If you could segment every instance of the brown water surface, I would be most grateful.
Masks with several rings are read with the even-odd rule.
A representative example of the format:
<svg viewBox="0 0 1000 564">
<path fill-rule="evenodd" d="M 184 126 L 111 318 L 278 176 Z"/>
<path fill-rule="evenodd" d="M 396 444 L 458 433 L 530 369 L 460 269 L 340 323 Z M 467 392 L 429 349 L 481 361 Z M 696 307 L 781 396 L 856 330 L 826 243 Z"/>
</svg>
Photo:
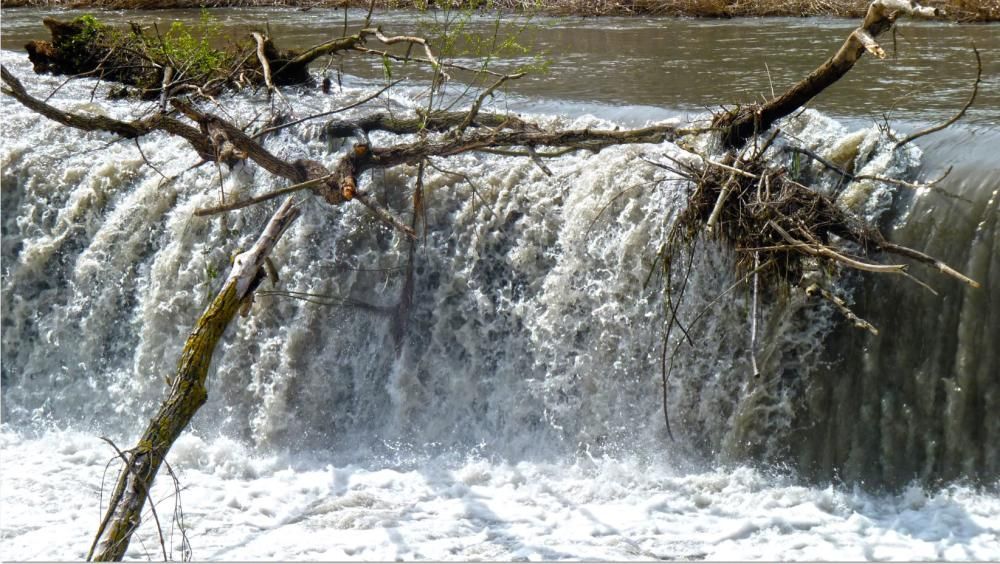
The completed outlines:
<svg viewBox="0 0 1000 564">
<path fill-rule="evenodd" d="M 712 20 L 659 18 L 540 18 L 530 22 L 521 42 L 552 62 L 548 72 L 525 77 L 512 86 L 512 91 L 532 98 L 539 110 L 560 111 L 559 101 L 594 103 L 604 106 L 645 106 L 690 111 L 758 100 L 788 87 L 829 56 L 857 23 L 852 20 L 824 18 L 791 18 Z M 850 74 L 812 103 L 816 108 L 841 117 L 881 119 L 883 115 L 902 121 L 933 121 L 951 115 L 967 100 L 977 68 L 971 47 L 974 43 L 982 53 L 984 82 L 966 122 L 994 127 L 1000 124 L 1000 26 L 994 24 L 972 25 L 903 21 L 895 35 L 887 35 L 881 40 L 891 55 L 883 62 L 867 56 Z M 293 10 L 228 8 L 211 10 L 227 38 L 243 37 L 251 27 L 266 25 L 281 46 L 300 49 L 342 34 L 345 12 L 331 9 Z M 20 49 L 28 40 L 48 37 L 40 21 L 47 14 L 69 19 L 85 12 L 30 9 L 3 10 L 2 49 Z M 174 20 L 196 25 L 201 15 L 197 10 L 106 12 L 98 17 L 114 23 L 136 22 L 166 30 Z M 377 16 L 387 33 L 425 32 L 433 17 L 407 12 L 396 12 Z M 364 64 L 345 67 L 345 71 L 377 78 L 382 72 L 381 60 L 374 58 Z M 511 68 L 532 61 L 529 55 L 498 60 L 496 67 Z M 474 19 L 470 27 L 489 33 L 494 20 L 483 17 Z M 347 26 L 352 32 L 362 25 L 363 12 L 350 11 Z M 429 24 L 417 23 L 422 16 Z"/>
<path fill-rule="evenodd" d="M 998 384 L 1000 328 L 1000 177 L 996 148 L 1000 141 L 1000 26 L 903 22 L 895 35 L 882 38 L 890 56 L 882 61 L 866 56 L 851 73 L 812 102 L 814 107 L 861 128 L 887 117 L 896 128 L 909 129 L 948 119 L 967 101 L 977 69 L 970 45 L 976 44 L 983 58 L 983 80 L 977 101 L 959 125 L 918 141 L 925 152 L 918 178 L 934 178 L 953 168 L 936 192 L 899 190 L 895 216 L 883 230 L 895 242 L 926 251 L 980 281 L 982 288 L 972 289 L 917 264 L 910 271 L 936 288 L 937 295 L 897 277 L 864 277 L 857 282 L 851 305 L 882 332 L 876 337 L 843 324 L 825 343 L 825 363 L 810 374 L 796 405 L 794 428 L 767 431 L 790 451 L 799 471 L 816 479 L 902 485 L 914 477 L 929 480 L 969 477 L 988 481 L 1000 474 L 1000 388 Z M 525 41 L 552 60 L 549 73 L 527 77 L 513 84 L 511 102 L 521 108 L 552 114 L 592 113 L 628 124 L 759 99 L 786 88 L 829 56 L 857 23 L 824 18 L 715 20 L 606 18 L 598 19 L 541 19 Z M 315 9 L 307 12 L 254 9 L 213 10 L 229 38 L 243 37 L 251 26 L 268 22 L 273 37 L 284 47 L 307 47 L 343 33 L 343 11 Z M 19 50 L 26 41 L 47 36 L 40 19 L 52 13 L 68 19 L 81 13 L 24 9 L 3 10 L 2 48 Z M 119 23 L 133 21 L 166 29 L 174 19 L 197 23 L 198 11 L 109 12 L 101 17 Z M 379 18 L 388 33 L 420 32 L 414 13 L 398 12 Z M 382 61 L 375 58 L 345 66 L 344 72 L 381 81 Z M 530 61 L 529 56 L 497 60 L 496 67 L 512 68 Z M 364 14 L 349 12 L 347 28 L 357 30 Z M 473 23 L 485 32 L 491 22 L 484 18 Z M 414 69 L 425 79 L 426 69 Z"/>
</svg>

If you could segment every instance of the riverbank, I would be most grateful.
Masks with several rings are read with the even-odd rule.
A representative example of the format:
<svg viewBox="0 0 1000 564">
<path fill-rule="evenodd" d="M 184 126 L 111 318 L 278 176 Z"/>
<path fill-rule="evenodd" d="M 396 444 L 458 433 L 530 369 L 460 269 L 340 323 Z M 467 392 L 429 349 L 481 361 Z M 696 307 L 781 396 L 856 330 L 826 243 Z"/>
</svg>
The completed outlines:
<svg viewBox="0 0 1000 564">
<path fill-rule="evenodd" d="M 518 11 L 537 10 L 550 15 L 570 15 L 587 17 L 640 15 L 658 16 L 726 18 L 730 17 L 817 16 L 861 17 L 869 2 L 865 0 L 629 0 L 493 0 L 492 5 L 502 10 Z M 368 7 L 369 0 L 70 0 L 5 0 L 2 7 L 38 7 L 116 9 L 160 9 L 212 7 L 260 7 L 273 6 L 303 9 L 321 8 Z M 1000 0 L 946 0 L 942 5 L 951 20 L 962 22 L 1000 21 Z M 428 0 L 376 0 L 377 9 L 425 7 Z"/>
</svg>

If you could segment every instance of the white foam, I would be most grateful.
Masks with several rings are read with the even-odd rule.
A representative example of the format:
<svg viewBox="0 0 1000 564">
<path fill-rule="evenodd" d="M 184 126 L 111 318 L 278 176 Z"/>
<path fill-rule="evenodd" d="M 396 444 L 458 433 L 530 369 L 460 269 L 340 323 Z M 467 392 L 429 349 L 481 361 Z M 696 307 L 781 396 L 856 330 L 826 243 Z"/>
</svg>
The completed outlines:
<svg viewBox="0 0 1000 564">
<path fill-rule="evenodd" d="M 898 495 L 874 495 L 844 488 L 800 486 L 790 477 L 740 467 L 688 472 L 627 457 L 576 460 L 558 463 L 506 462 L 456 456 L 422 457 L 403 466 L 367 463 L 338 466 L 256 455 L 228 439 L 205 440 L 189 434 L 177 443 L 168 458 L 183 487 L 181 497 L 187 536 L 196 560 L 377 560 L 570 559 L 631 560 L 669 559 L 748 560 L 996 560 L 1000 555 L 1000 499 L 996 494 L 958 485 L 928 491 L 913 485 Z M 74 431 L 51 431 L 32 439 L 7 429 L 0 434 L 3 458 L 2 519 L 3 559 L 78 560 L 85 555 L 97 526 L 101 472 L 114 453 L 98 438 Z M 174 522 L 173 487 L 165 474 L 154 487 L 159 517 L 174 558 L 181 557 L 181 538 Z M 127 557 L 159 559 L 160 550 L 149 509 Z"/>
</svg>

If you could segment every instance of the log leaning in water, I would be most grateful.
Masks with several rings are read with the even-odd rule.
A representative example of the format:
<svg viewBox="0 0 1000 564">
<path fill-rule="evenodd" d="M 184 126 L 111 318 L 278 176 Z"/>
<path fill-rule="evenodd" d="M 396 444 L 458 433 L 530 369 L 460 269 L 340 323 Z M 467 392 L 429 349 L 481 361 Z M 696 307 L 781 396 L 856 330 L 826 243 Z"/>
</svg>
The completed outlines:
<svg viewBox="0 0 1000 564">
<path fill-rule="evenodd" d="M 862 24 L 850 34 L 835 54 L 808 75 L 782 94 L 763 104 L 755 104 L 742 107 L 732 112 L 720 114 L 715 121 L 716 125 L 726 130 L 724 141 L 730 147 L 740 146 L 751 137 L 768 129 L 778 120 L 787 116 L 799 109 L 821 92 L 844 76 L 850 70 L 866 51 L 881 59 L 885 57 L 885 52 L 876 41 L 877 37 L 891 28 L 900 14 L 914 17 L 933 18 L 943 15 L 937 8 L 920 6 L 915 2 L 903 0 L 877 0 L 871 3 Z"/>
<path fill-rule="evenodd" d="M 168 395 L 142 435 L 135 448 L 125 452 L 126 467 L 121 473 L 109 502 L 109 506 L 87 558 L 99 561 L 121 561 L 128 549 L 130 538 L 139 526 L 143 510 L 159 468 L 171 447 L 207 399 L 206 379 L 214 350 L 225 330 L 241 307 L 252 299 L 255 288 L 266 276 L 264 266 L 268 256 L 284 232 L 297 218 L 300 212 L 293 204 L 292 198 L 287 198 L 274 214 L 252 248 L 236 257 L 232 269 L 221 290 L 199 319 L 186 342 Z"/>
</svg>

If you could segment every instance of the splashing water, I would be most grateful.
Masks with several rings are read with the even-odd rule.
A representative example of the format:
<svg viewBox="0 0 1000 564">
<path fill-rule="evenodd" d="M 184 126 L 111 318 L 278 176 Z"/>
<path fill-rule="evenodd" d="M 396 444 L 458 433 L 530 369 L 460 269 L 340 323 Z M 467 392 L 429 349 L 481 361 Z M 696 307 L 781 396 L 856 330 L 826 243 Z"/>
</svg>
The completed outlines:
<svg viewBox="0 0 1000 564">
<path fill-rule="evenodd" d="M 466 155 L 436 160 L 425 181 L 426 235 L 414 252 L 415 299 L 401 341 L 392 338 L 393 308 L 399 301 L 410 247 L 358 205 L 330 206 L 313 197 L 302 197 L 303 216 L 274 249 L 282 280 L 275 292 L 260 295 L 251 315 L 232 324 L 214 358 L 207 402 L 168 459 L 182 474 L 185 520 L 197 559 L 596 558 L 990 558 L 1000 555 L 997 497 L 961 485 L 929 493 L 916 486 L 889 497 L 830 487 L 798 485 L 788 472 L 749 469 L 746 462 L 789 462 L 809 383 L 825 367 L 826 341 L 837 325 L 833 312 L 795 295 L 772 297 L 762 311 L 761 379 L 753 379 L 749 355 L 749 298 L 742 287 L 710 306 L 735 281 L 729 254 L 703 242 L 695 253 L 681 318 L 711 309 L 690 332 L 696 347 L 680 347 L 667 395 L 677 441 L 666 438 L 659 385 L 665 308 L 661 282 L 646 282 L 671 221 L 685 199 L 685 185 L 639 159 L 681 154 L 675 145 L 624 146 L 552 160 L 548 177 L 529 160 Z M 199 208 L 267 192 L 282 185 L 254 167 L 193 169 L 193 151 L 181 140 L 155 135 L 134 144 L 63 128 L 10 103 L 3 107 L 3 389 L 4 511 L 26 516 L 3 524 L 5 558 L 82 558 L 97 520 L 101 468 L 110 455 L 95 434 L 129 445 L 162 397 L 187 333 L 222 282 L 232 253 L 251 244 L 272 209 L 268 204 L 229 213 L 226 221 L 192 215 Z M 900 175 L 915 168 L 920 151 L 894 152 L 877 128 L 856 132 L 809 110 L 786 125 L 787 131 L 816 151 L 853 142 L 857 167 L 868 174 Z M 363 179 L 377 197 L 406 218 L 415 169 L 402 167 Z M 284 157 L 309 155 L 331 165 L 338 157 L 313 128 L 268 139 L 268 148 Z M 869 184 L 838 195 L 840 201 L 873 222 L 892 208 L 894 194 L 883 185 Z M 125 104 L 90 104 L 89 84 L 73 82 L 51 99 L 58 107 L 128 118 L 142 111 Z M 289 91 L 301 115 L 338 108 L 373 91 L 363 83 L 350 81 L 335 96 Z M 262 108 L 263 101 L 233 95 L 223 105 L 230 118 L 246 123 Z M 538 118 L 565 127 L 614 127 L 612 123 L 587 116 Z M 157 545 L 149 522 L 129 556 L 140 557 Z M 336 306 L 285 298 L 280 292 L 307 292 Z M 403 90 L 390 101 L 401 112 L 416 104 Z M 28 66 L 4 51 L 4 64 L 25 76 Z M 38 76 L 36 88 L 55 88 L 57 80 Z M 154 499 L 173 495 L 162 479 Z"/>
</svg>

